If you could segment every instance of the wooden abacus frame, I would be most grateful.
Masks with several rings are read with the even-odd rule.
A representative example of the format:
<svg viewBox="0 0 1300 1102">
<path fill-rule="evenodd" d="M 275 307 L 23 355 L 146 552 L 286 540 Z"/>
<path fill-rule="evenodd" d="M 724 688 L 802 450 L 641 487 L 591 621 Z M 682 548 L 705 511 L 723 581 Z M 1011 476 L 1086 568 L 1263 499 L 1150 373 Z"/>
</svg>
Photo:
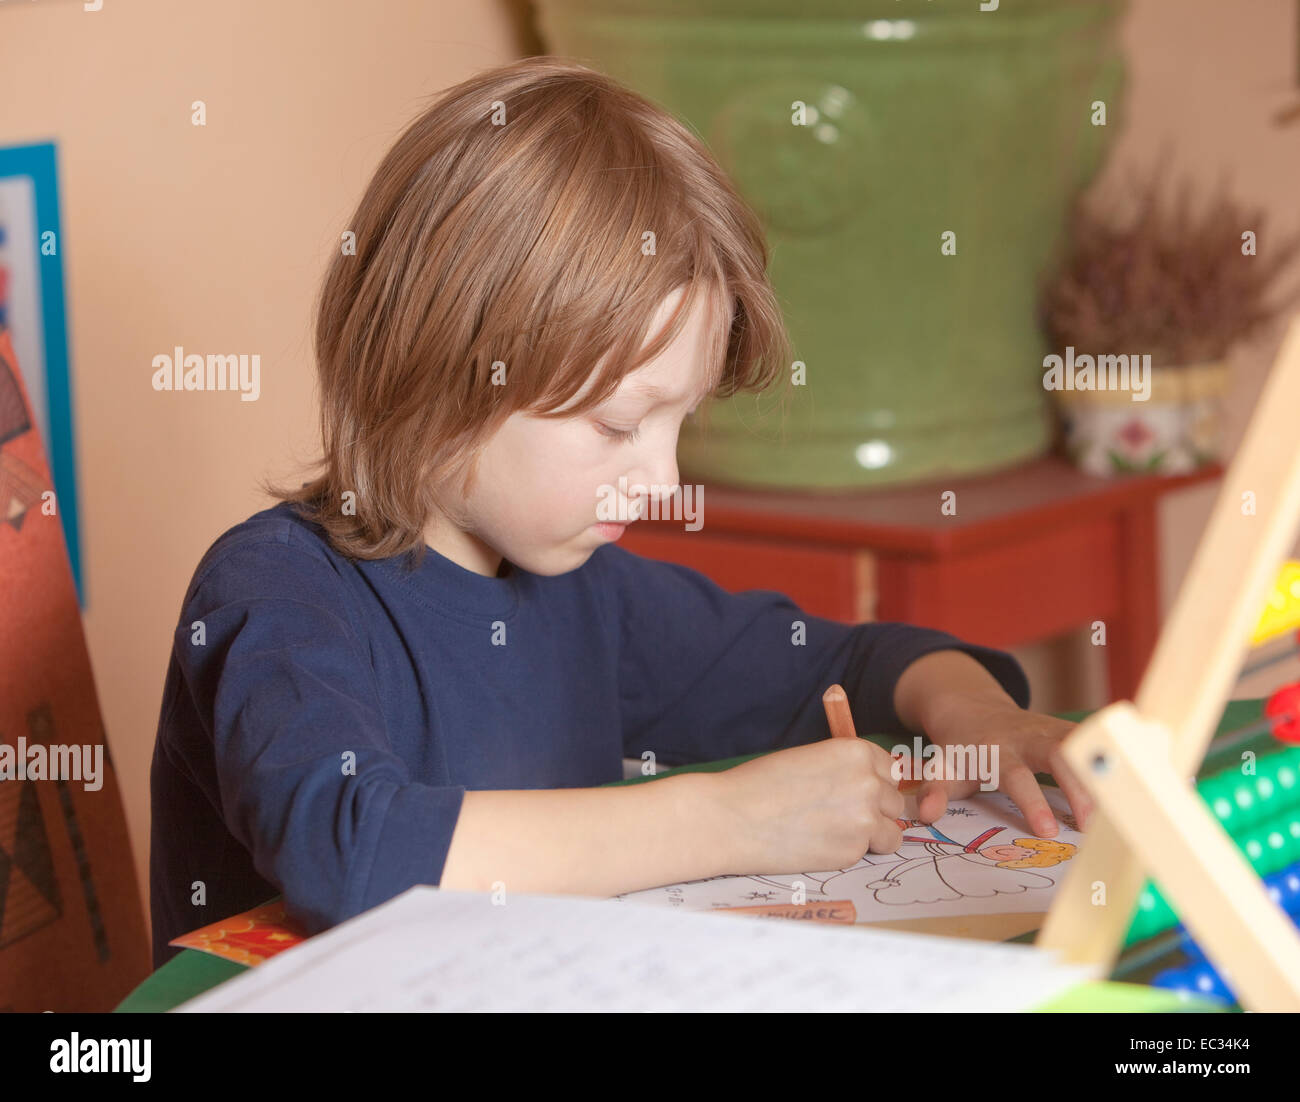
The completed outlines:
<svg viewBox="0 0 1300 1102">
<path fill-rule="evenodd" d="M 1209 523 L 1133 702 L 1118 701 L 1089 716 L 1061 745 L 1064 757 L 1096 802 L 1082 847 L 1060 885 L 1036 945 L 1058 951 L 1064 960 L 1113 968 L 1146 876 L 1154 878 L 1190 933 L 1235 993 L 1243 1009 L 1300 1011 L 1300 934 L 1268 895 L 1263 883 L 1190 784 L 1204 758 L 1276 576 L 1300 523 L 1300 317 L 1294 316 L 1241 445 L 1226 474 Z M 1253 495 L 1255 514 L 1243 508 L 1248 495 Z"/>
</svg>

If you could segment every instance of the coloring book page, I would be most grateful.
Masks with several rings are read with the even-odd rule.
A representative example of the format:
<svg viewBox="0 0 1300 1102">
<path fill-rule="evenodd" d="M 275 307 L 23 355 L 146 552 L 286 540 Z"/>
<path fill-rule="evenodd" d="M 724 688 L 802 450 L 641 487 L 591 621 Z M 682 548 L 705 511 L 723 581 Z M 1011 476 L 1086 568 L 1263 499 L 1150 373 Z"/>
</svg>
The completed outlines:
<svg viewBox="0 0 1300 1102">
<path fill-rule="evenodd" d="M 797 873 L 716 877 L 622 894 L 612 899 L 691 910 L 740 909 L 830 922 L 873 923 L 915 918 L 995 913 L 1038 913 L 1049 909 L 1055 887 L 1083 840 L 1062 791 L 1045 786 L 1044 793 L 1058 820 L 1059 836 L 1045 840 L 1033 834 L 1013 801 L 1001 792 L 981 793 L 964 800 L 950 801 L 945 814 L 929 826 L 914 818 L 899 819 L 904 838 L 896 854 L 867 854 L 849 868 Z M 915 797 L 906 797 L 904 814 L 915 816 Z"/>
</svg>

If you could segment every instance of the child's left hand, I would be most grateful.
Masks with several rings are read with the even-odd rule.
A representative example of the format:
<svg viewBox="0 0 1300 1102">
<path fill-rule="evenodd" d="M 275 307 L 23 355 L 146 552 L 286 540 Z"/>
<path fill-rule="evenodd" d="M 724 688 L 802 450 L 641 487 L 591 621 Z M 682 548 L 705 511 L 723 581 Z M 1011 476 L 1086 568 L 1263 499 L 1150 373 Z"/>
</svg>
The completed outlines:
<svg viewBox="0 0 1300 1102">
<path fill-rule="evenodd" d="M 1037 837 L 1054 837 L 1058 832 L 1056 818 L 1033 774 L 1050 773 L 1066 796 L 1079 829 L 1084 830 L 1093 810 L 1093 801 L 1082 784 L 1066 764 L 1060 750 L 1060 743 L 1078 724 L 1021 708 L 1005 694 L 958 694 L 946 699 L 925 724 L 926 735 L 933 744 L 959 746 L 984 745 L 997 746 L 995 785 L 1015 802 Z M 918 819 L 932 823 L 944 813 L 948 800 L 964 798 L 980 791 L 980 780 L 942 780 L 925 781 L 918 791 Z"/>
</svg>

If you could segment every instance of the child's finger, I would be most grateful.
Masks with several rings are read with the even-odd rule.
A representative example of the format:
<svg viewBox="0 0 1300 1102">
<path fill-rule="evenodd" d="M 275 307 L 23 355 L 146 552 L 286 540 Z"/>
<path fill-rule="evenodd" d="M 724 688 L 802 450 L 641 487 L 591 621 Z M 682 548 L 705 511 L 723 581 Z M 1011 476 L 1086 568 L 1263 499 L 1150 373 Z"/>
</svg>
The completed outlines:
<svg viewBox="0 0 1300 1102">
<path fill-rule="evenodd" d="M 960 799 L 971 795 L 979 789 L 978 780 L 931 780 L 923 782 L 917 792 L 918 799 L 917 816 L 924 822 L 933 822 L 944 814 L 949 799 Z"/>
<path fill-rule="evenodd" d="M 918 792 L 917 816 L 921 821 L 929 823 L 935 821 L 943 815 L 947 805 L 948 795 L 944 782 L 935 781 L 923 782 Z"/>
<path fill-rule="evenodd" d="M 1085 830 L 1094 810 L 1094 802 L 1087 790 L 1065 763 L 1062 755 L 1057 750 L 1049 758 L 1050 771 L 1067 798 L 1079 830 Z"/>
<path fill-rule="evenodd" d="M 1022 763 L 1002 770 L 1000 789 L 1008 795 L 1025 816 L 1031 830 L 1038 836 L 1044 838 L 1055 837 L 1059 832 L 1057 821 L 1032 771 Z"/>
<path fill-rule="evenodd" d="M 904 797 L 897 787 L 890 782 L 881 793 L 878 804 L 880 814 L 892 820 L 899 818 L 903 814 L 904 804 Z"/>
<path fill-rule="evenodd" d="M 896 853 L 901 846 L 902 838 L 902 831 L 895 820 L 882 817 L 880 822 L 872 833 L 867 852 L 882 854 Z"/>
</svg>

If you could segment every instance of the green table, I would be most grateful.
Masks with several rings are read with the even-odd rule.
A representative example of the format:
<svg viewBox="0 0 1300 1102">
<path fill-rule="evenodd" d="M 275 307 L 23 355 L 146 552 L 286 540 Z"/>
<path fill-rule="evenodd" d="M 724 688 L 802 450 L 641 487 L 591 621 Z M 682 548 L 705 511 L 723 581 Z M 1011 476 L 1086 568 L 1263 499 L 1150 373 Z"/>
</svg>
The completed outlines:
<svg viewBox="0 0 1300 1102">
<path fill-rule="evenodd" d="M 115 1012 L 164 1012 L 247 970 L 246 966 L 195 950 L 184 950 L 148 977 L 116 1008 Z M 1154 1011 L 1221 1010 L 1217 1002 L 1181 999 L 1167 991 L 1131 983 L 1095 983 L 1078 987 L 1040 1009 L 1053 1012 L 1090 1011 Z M 1261 719 L 1265 699 L 1229 702 L 1220 721 L 1218 733 L 1234 730 Z M 753 754 L 661 771 L 659 777 L 685 772 L 718 772 L 762 755 Z M 1199 775 L 1207 776 L 1223 769 L 1247 747 L 1240 747 L 1226 754 L 1210 749 Z M 867 736 L 886 750 L 903 740 L 891 735 Z M 1092 713 L 1085 711 L 1056 713 L 1061 717 L 1076 723 Z M 638 777 L 610 784 L 632 784 L 652 782 L 657 777 Z M 1248 746 L 1257 749 L 1270 745 L 1270 737 L 1264 734 Z M 1008 940 L 1015 942 L 1032 941 L 1032 932 Z M 1050 776 L 1038 775 L 1041 783 L 1054 784 Z"/>
</svg>

